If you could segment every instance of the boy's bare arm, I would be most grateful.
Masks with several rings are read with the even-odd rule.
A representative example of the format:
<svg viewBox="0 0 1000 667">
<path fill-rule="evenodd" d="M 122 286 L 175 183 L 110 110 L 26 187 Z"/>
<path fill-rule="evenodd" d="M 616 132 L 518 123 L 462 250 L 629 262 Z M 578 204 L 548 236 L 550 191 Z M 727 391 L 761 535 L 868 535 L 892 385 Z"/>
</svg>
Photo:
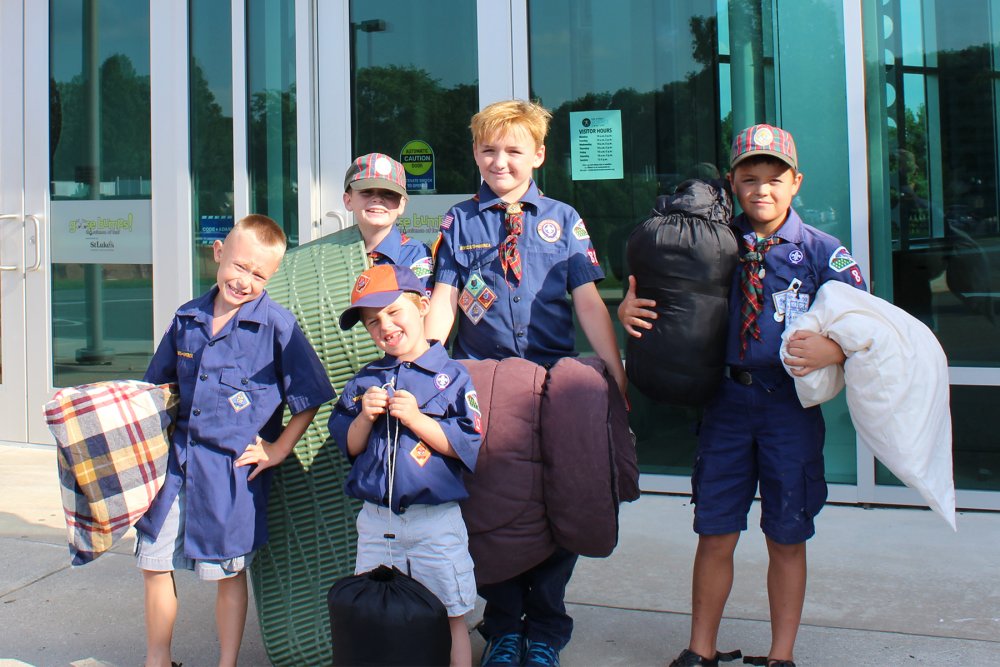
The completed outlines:
<svg viewBox="0 0 1000 667">
<path fill-rule="evenodd" d="M 787 354 L 784 360 L 788 366 L 792 367 L 792 374 L 800 377 L 834 364 L 842 364 L 846 359 L 846 355 L 837 343 L 826 336 L 816 332 L 799 330 L 789 336 L 786 348 Z"/>
<path fill-rule="evenodd" d="M 400 389 L 395 392 L 389 402 L 389 414 L 410 430 L 413 434 L 427 446 L 444 455 L 459 458 L 454 449 L 449 442 L 446 435 L 437 420 L 420 412 L 415 396 L 408 391 Z"/>
<path fill-rule="evenodd" d="M 604 362 L 609 372 L 616 382 L 623 397 L 626 396 L 627 381 L 617 344 L 611 319 L 606 306 L 600 296 L 595 283 L 590 282 L 579 286 L 572 291 L 573 302 L 576 315 L 587 338 L 595 352 Z"/>
<path fill-rule="evenodd" d="M 653 326 L 652 321 L 658 318 L 657 312 L 648 309 L 655 308 L 656 302 L 650 299 L 641 299 L 636 297 L 636 280 L 631 274 L 628 278 L 628 289 L 617 310 L 617 315 L 625 330 L 629 335 L 638 338 L 642 338 L 642 332 L 636 329 L 643 329 L 650 330 Z"/>
<path fill-rule="evenodd" d="M 429 339 L 444 342 L 447 338 L 454 323 L 458 305 L 458 291 L 456 287 L 441 283 L 435 283 L 430 300 L 430 310 L 425 318 L 424 325 L 425 337 Z"/>
<path fill-rule="evenodd" d="M 262 440 L 259 436 L 255 442 L 250 444 L 239 458 L 235 461 L 234 466 L 239 467 L 256 464 L 256 468 L 248 475 L 248 481 L 252 480 L 264 470 L 278 465 L 286 458 L 312 421 L 319 407 L 315 407 L 307 409 L 294 415 L 289 421 L 278 438 L 272 443 Z"/>
</svg>

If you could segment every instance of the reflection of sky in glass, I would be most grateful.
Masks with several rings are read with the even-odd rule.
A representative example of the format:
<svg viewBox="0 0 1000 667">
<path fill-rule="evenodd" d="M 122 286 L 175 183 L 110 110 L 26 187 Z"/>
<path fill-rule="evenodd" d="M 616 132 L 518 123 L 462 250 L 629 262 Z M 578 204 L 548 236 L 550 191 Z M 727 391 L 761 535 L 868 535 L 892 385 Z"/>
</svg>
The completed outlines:
<svg viewBox="0 0 1000 667">
<path fill-rule="evenodd" d="M 457 58 L 456 54 L 473 54 L 477 52 L 476 4 L 467 0 L 454 0 L 427 2 L 402 2 L 386 0 L 351 0 L 350 16 L 352 23 L 357 27 L 364 21 L 381 20 L 385 22 L 385 30 L 368 32 L 355 28 L 357 67 L 384 66 L 411 67 L 427 71 L 445 87 L 453 87 L 459 84 L 475 84 L 478 80 L 478 64 L 475 58 Z M 497 49 L 503 48 L 502 38 L 506 31 L 505 26 L 497 31 Z"/>
<path fill-rule="evenodd" d="M 612 93 L 627 87 L 641 93 L 660 89 L 667 84 L 683 80 L 705 67 L 693 59 L 693 39 L 689 22 L 693 7 L 702 3 L 631 0 L 627 5 L 593 0 L 573 0 L 573 2 L 529 2 L 530 22 L 532 32 L 531 77 L 533 90 L 545 91 L 544 104 L 551 109 L 587 93 Z M 565 52 L 573 50 L 585 55 L 586 67 L 580 66 L 572 73 L 546 66 L 547 62 L 565 62 Z M 577 25 L 567 24 L 566 16 L 574 17 Z M 711 16 L 711 10 L 706 8 L 705 20 Z"/>
<path fill-rule="evenodd" d="M 99 62 L 103 63 L 109 57 L 116 54 L 122 54 L 128 57 L 139 76 L 148 76 L 150 71 L 149 56 L 149 21 L 148 4 L 137 3 L 133 0 L 99 0 L 98 5 L 98 24 Z M 50 24 L 52 51 L 51 73 L 57 82 L 68 81 L 82 73 L 82 36 L 83 18 L 82 3 L 54 0 L 51 4 Z"/>
</svg>

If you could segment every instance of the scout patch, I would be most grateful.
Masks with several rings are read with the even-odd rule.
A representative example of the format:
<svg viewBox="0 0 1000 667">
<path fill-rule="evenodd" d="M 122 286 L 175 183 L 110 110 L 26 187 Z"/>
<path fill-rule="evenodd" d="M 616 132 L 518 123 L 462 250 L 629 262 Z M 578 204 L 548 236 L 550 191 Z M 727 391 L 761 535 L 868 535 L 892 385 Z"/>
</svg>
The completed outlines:
<svg viewBox="0 0 1000 667">
<path fill-rule="evenodd" d="M 353 291 L 360 293 L 366 288 L 370 281 L 369 277 L 364 275 L 360 275 L 357 280 Z"/>
<path fill-rule="evenodd" d="M 193 353 L 185 351 L 177 350 L 176 355 L 185 358 L 192 358 L 194 357 Z"/>
<path fill-rule="evenodd" d="M 804 256 L 801 250 L 795 249 L 790 252 L 788 256 L 789 261 L 793 264 L 799 264 L 804 260 Z"/>
<path fill-rule="evenodd" d="M 561 227 L 555 220 L 547 219 L 539 222 L 536 229 L 539 236 L 542 240 L 551 243 L 558 241 L 561 235 Z"/>
<path fill-rule="evenodd" d="M 421 442 L 418 442 L 411 450 L 409 453 L 412 458 L 422 467 L 431 459 L 431 453 L 428 447 Z"/>
<path fill-rule="evenodd" d="M 587 254 L 590 259 L 591 263 L 595 266 L 600 266 L 599 260 L 595 248 L 588 248 Z"/>
<path fill-rule="evenodd" d="M 577 221 L 574 225 L 572 229 L 573 236 L 579 240 L 585 240 L 591 238 L 586 228 L 584 221 L 582 219 Z"/>
<path fill-rule="evenodd" d="M 440 391 L 448 387 L 451 381 L 451 379 L 448 375 L 443 373 L 438 373 L 434 378 L 434 384 Z"/>
<path fill-rule="evenodd" d="M 487 286 L 480 273 L 477 269 L 470 276 L 459 297 L 458 305 L 474 324 L 478 324 L 485 314 L 487 309 L 496 301 L 496 295 Z"/>
<path fill-rule="evenodd" d="M 250 406 L 251 402 L 249 396 L 243 391 L 238 391 L 238 392 L 229 397 L 228 401 L 235 412 L 239 412 Z"/>
<path fill-rule="evenodd" d="M 857 263 L 844 246 L 840 246 L 834 251 L 829 260 L 829 266 L 835 271 L 839 273 L 857 265 Z"/>
<path fill-rule="evenodd" d="M 472 420 L 477 433 L 482 433 L 482 425 L 481 414 L 479 406 L 477 393 L 473 390 L 465 394 L 465 400 L 468 407 L 469 407 L 473 414 Z"/>
<path fill-rule="evenodd" d="M 410 268 L 417 277 L 422 279 L 430 276 L 433 272 L 433 260 L 429 257 L 425 257 L 410 265 Z"/>
<path fill-rule="evenodd" d="M 758 146 L 767 146 L 774 142 L 774 135 L 770 129 L 766 127 L 761 127 L 754 133 L 753 138 L 754 143 Z"/>
<path fill-rule="evenodd" d="M 454 220 L 454 216 L 447 214 L 442 219 L 440 225 L 440 230 L 446 230 L 450 228 Z"/>
</svg>

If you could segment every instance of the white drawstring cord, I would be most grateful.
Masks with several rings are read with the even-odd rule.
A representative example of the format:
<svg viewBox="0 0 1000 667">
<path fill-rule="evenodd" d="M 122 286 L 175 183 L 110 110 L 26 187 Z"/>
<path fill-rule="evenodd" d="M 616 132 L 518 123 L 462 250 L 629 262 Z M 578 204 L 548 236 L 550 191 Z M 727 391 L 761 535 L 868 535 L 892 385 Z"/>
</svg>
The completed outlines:
<svg viewBox="0 0 1000 667">
<path fill-rule="evenodd" d="M 398 418 L 394 420 L 394 429 L 390 431 L 390 421 L 394 418 L 390 416 L 387 407 L 386 414 L 387 455 L 386 460 L 388 484 L 387 490 L 389 514 L 387 531 L 383 536 L 386 541 L 387 556 L 390 566 L 394 567 L 394 559 L 390 541 L 396 537 L 392 530 L 393 511 L 392 503 L 396 465 L 396 459 L 398 451 L 399 423 Z M 394 378 L 380 387 L 386 390 L 390 398 L 395 393 Z"/>
</svg>

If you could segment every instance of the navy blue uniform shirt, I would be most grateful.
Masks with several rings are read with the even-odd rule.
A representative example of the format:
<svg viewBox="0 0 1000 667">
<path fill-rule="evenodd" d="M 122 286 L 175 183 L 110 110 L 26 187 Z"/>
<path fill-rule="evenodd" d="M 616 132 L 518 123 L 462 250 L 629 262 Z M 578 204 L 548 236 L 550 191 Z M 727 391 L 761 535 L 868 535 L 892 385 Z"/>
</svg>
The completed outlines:
<svg viewBox="0 0 1000 667">
<path fill-rule="evenodd" d="M 462 470 L 474 471 L 480 445 L 480 407 L 470 376 L 462 364 L 449 358 L 443 346 L 435 341 L 425 353 L 412 362 L 402 362 L 389 355 L 368 364 L 345 386 L 329 421 L 330 435 L 347 456 L 347 430 L 361 411 L 361 399 L 367 388 L 392 384 L 392 391 L 402 389 L 414 394 L 421 413 L 437 420 L 458 458 L 443 455 L 424 444 L 407 428 L 394 419 L 383 414 L 373 424 L 367 448 L 354 459 L 345 487 L 347 495 L 386 506 L 388 497 L 388 476 L 387 455 L 390 438 L 398 437 L 398 451 L 391 509 L 396 512 L 415 504 L 438 504 L 465 499 L 468 495 L 462 479 Z"/>
<path fill-rule="evenodd" d="M 248 483 L 247 477 L 253 466 L 234 467 L 233 463 L 259 435 L 271 443 L 281 434 L 284 404 L 295 414 L 335 398 L 325 369 L 291 313 L 270 299 L 266 292 L 253 301 L 246 303 L 218 334 L 212 336 L 213 306 L 218 286 L 179 308 L 153 357 L 143 380 L 154 383 L 178 383 L 181 399 L 173 432 L 166 481 L 146 514 L 137 524 L 138 531 L 155 538 L 183 481 L 186 491 L 185 556 L 197 559 L 223 559 L 241 556 L 261 547 L 267 541 L 266 510 L 270 470 Z"/>
<path fill-rule="evenodd" d="M 416 239 L 408 237 L 394 225 L 386 237 L 378 244 L 372 252 L 374 265 L 391 264 L 409 267 L 424 284 L 428 296 L 433 288 L 434 278 L 434 267 L 430 249 L 422 242 Z"/>
<path fill-rule="evenodd" d="M 784 329 L 796 316 L 810 307 L 820 286 L 830 280 L 841 281 L 861 289 L 867 289 L 859 267 L 847 250 L 836 238 L 804 223 L 794 210 L 790 208 L 788 217 L 774 235 L 782 239 L 781 243 L 770 247 L 764 255 L 763 309 L 758 318 L 761 341 L 749 337 L 749 345 L 741 360 L 740 355 L 740 337 L 742 296 L 741 285 L 742 264 L 738 266 L 734 275 L 730 293 L 726 361 L 730 365 L 757 368 L 779 366 L 781 362 L 779 353 Z M 732 221 L 740 246 L 740 258 L 748 252 L 743 240 L 753 241 L 756 237 L 749 220 L 742 214 Z"/>
<path fill-rule="evenodd" d="M 520 282 L 510 286 L 505 279 L 499 257 L 499 244 L 507 236 L 504 211 L 492 207 L 502 201 L 484 182 L 477 197 L 461 203 L 450 209 L 441 224 L 441 234 L 436 252 L 436 280 L 456 287 L 459 292 L 458 328 L 454 346 L 454 358 L 491 359 L 521 357 L 539 364 L 551 364 L 561 358 L 575 355 L 575 335 L 569 293 L 578 286 L 603 279 L 604 275 L 583 220 L 570 205 L 542 196 L 532 180 L 528 191 L 521 199 L 525 226 L 517 244 L 523 269 Z M 485 311 L 475 324 L 461 304 L 465 288 L 475 290 L 474 298 Z"/>
</svg>

